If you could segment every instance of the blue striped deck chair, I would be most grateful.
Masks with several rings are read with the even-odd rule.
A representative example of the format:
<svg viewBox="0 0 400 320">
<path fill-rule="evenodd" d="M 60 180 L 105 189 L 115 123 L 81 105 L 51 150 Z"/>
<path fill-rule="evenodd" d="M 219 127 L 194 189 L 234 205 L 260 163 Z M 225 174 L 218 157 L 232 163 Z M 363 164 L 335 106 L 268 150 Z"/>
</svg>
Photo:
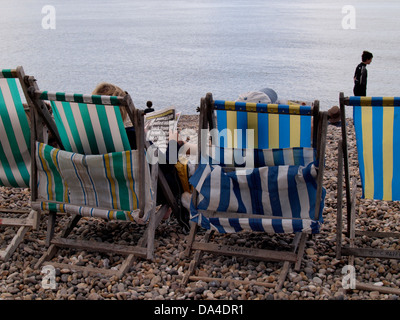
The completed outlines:
<svg viewBox="0 0 400 320">
<path fill-rule="evenodd" d="M 232 101 L 214 100 L 217 126 L 219 133 L 219 141 L 215 142 L 220 146 L 226 148 L 247 148 L 248 144 L 246 130 L 253 130 L 254 138 L 253 147 L 257 149 L 289 148 L 294 147 L 311 147 L 313 143 L 311 125 L 312 117 L 299 117 L 296 113 L 305 110 L 311 111 L 307 106 L 303 106 L 292 103 L 286 105 L 237 102 Z M 312 111 L 318 116 L 319 105 L 318 101 L 315 101 Z M 291 110 L 294 110 L 295 114 L 291 114 Z"/>
<path fill-rule="evenodd" d="M 290 267 L 290 263 L 295 263 L 295 269 L 299 270 L 305 246 L 306 235 L 319 233 L 322 220 L 325 192 L 322 185 L 327 127 L 327 113 L 314 110 L 312 106 L 288 105 L 272 105 L 213 100 L 211 93 L 201 100 L 200 109 L 200 126 L 201 130 L 199 147 L 198 166 L 190 181 L 197 192 L 193 193 L 190 212 L 192 224 L 186 254 L 193 250 L 197 251 L 184 279 L 185 284 L 190 280 L 201 280 L 191 275 L 199 261 L 202 251 L 225 255 L 236 255 L 251 259 L 284 262 L 279 280 L 274 284 L 268 284 L 279 290 L 282 286 Z M 207 243 L 214 232 L 222 234 L 245 232 L 251 233 L 258 232 L 272 234 L 285 233 L 294 234 L 294 250 L 290 252 L 278 250 L 252 249 L 235 246 Z M 223 110 L 235 111 L 238 115 L 244 112 L 246 117 L 258 123 L 258 132 L 231 134 L 238 143 L 231 145 L 222 143 L 220 132 L 226 130 L 226 126 L 214 128 L 214 124 L 221 125 L 215 118 L 215 113 Z M 294 118 L 288 121 L 294 124 L 283 131 L 267 129 L 282 125 L 280 117 L 284 115 Z M 198 226 L 207 230 L 205 242 L 194 241 Z M 280 134 L 286 137 L 276 137 L 264 139 L 269 134 Z M 305 116 L 308 120 L 294 120 Z M 265 120 L 260 115 L 268 115 Z M 271 143 L 279 140 L 281 144 Z M 266 121 L 265 128 L 261 122 Z M 305 134 L 300 138 L 300 132 Z M 249 125 L 250 130 L 255 127 Z"/>
<path fill-rule="evenodd" d="M 24 84 L 23 80 L 25 76 L 22 66 L 15 69 L 6 69 L 0 70 L 0 186 L 11 188 L 30 188 L 31 157 L 30 153 L 31 147 L 31 137 L 29 120 L 26 113 L 27 107 L 23 100 L 24 96 Z M 0 218 L 0 224 L 3 230 L 6 228 L 20 227 L 8 246 L 4 250 L 0 250 L 0 260 L 8 260 L 17 247 L 23 239 L 27 231 L 31 228 L 37 229 L 39 217 L 37 212 L 33 210 L 20 210 L 5 208 L 0 210 L 2 214 L 7 214 L 5 218 Z M 28 214 L 28 218 L 15 218 L 11 217 L 20 214 Z"/>
<path fill-rule="evenodd" d="M 136 109 L 129 95 L 124 97 L 72 94 L 34 90 L 31 86 L 29 94 L 38 112 L 43 101 L 49 101 L 53 112 L 55 122 L 63 148 L 57 148 L 36 141 L 34 150 L 37 181 L 35 185 L 39 198 L 31 205 L 37 209 L 49 211 L 48 249 L 36 265 L 37 269 L 45 261 L 52 259 L 58 247 L 83 248 L 93 251 L 123 254 L 129 256 L 116 273 L 121 277 L 129 268 L 135 257 L 153 259 L 155 230 L 167 208 L 164 206 L 156 212 L 155 198 L 158 166 L 153 164 L 151 174 L 149 165 L 145 160 L 143 111 Z M 74 240 L 67 237 L 81 217 L 92 217 L 119 221 L 134 222 L 147 225 L 145 232 L 137 246 L 127 246 L 82 240 Z M 127 113 L 135 127 L 137 149 L 132 151 L 122 120 L 120 108 L 126 108 Z M 55 216 L 56 211 L 73 215 L 70 224 L 59 237 L 53 237 Z M 90 272 L 115 273 L 109 269 L 92 268 Z"/>
<path fill-rule="evenodd" d="M 400 97 L 360 97 L 356 96 L 344 97 L 344 93 L 340 93 L 340 103 L 342 118 L 342 138 L 339 149 L 338 209 L 337 246 L 336 251 L 339 258 L 343 255 L 349 255 L 353 260 L 354 256 L 390 259 L 400 259 L 400 250 L 381 249 L 364 246 L 356 247 L 356 236 L 362 236 L 366 239 L 380 237 L 400 237 L 400 233 L 369 226 L 369 230 L 356 230 L 356 205 L 358 180 L 362 183 L 360 205 L 364 199 L 380 200 L 389 202 L 400 200 L 400 141 Z M 353 119 L 356 141 L 359 173 L 360 179 L 355 176 L 350 180 L 350 175 L 347 136 L 347 129 L 344 116 L 346 106 L 353 107 Z M 343 167 L 345 172 L 345 180 L 347 207 L 347 214 L 349 246 L 342 246 L 342 201 Z M 381 221 L 386 225 L 390 222 Z"/>
</svg>

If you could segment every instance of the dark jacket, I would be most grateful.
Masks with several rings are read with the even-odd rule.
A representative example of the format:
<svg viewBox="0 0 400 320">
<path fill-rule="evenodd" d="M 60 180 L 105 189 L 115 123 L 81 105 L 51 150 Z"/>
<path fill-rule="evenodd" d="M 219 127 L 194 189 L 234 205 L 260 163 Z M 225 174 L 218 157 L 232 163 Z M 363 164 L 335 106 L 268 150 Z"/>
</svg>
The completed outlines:
<svg viewBox="0 0 400 320">
<path fill-rule="evenodd" d="M 367 73 L 366 64 L 362 62 L 356 67 L 356 68 L 354 76 L 354 86 L 353 91 L 355 96 L 366 96 L 367 80 Z"/>
</svg>

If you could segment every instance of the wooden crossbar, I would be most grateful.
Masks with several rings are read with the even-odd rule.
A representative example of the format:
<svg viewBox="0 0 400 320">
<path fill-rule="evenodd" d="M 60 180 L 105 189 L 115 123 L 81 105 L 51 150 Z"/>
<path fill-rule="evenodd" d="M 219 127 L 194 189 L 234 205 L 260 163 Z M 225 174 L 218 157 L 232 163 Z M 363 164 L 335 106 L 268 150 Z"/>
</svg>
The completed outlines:
<svg viewBox="0 0 400 320">
<path fill-rule="evenodd" d="M 19 244 L 23 241 L 25 235 L 31 228 L 36 229 L 38 228 L 40 214 L 32 209 L 27 218 L 22 219 L 6 218 L 0 219 L 0 225 L 15 227 L 20 227 L 16 233 L 11 241 L 5 249 L 0 251 L 0 260 L 7 261 L 17 248 Z"/>
<path fill-rule="evenodd" d="M 216 244 L 206 243 L 194 242 L 192 248 L 194 250 L 201 250 L 206 252 L 215 253 L 222 255 L 232 255 L 255 259 L 261 260 L 272 261 L 282 261 L 297 262 L 297 255 L 292 252 L 288 252 L 269 250 L 237 246 L 222 245 Z"/>
<path fill-rule="evenodd" d="M 62 238 L 56 239 L 51 240 L 51 243 L 59 247 L 63 247 L 68 248 L 82 250 L 89 250 L 99 252 L 105 252 L 124 255 L 134 254 L 144 258 L 146 257 L 146 248 L 140 247 L 135 247 L 116 244 L 83 240 L 79 240 Z"/>
<path fill-rule="evenodd" d="M 1 219 L 0 220 L 0 226 L 28 226 L 33 227 L 35 223 L 35 221 L 34 219 L 22 218 L 3 218 Z"/>
<path fill-rule="evenodd" d="M 249 280 L 229 279 L 223 279 L 208 277 L 195 276 L 191 276 L 190 275 L 189 280 L 194 281 L 201 281 L 208 282 L 217 281 L 221 281 L 233 283 L 236 285 L 250 285 L 263 286 L 268 288 L 272 288 L 277 287 L 275 283 L 264 282 L 260 281 Z"/>
<path fill-rule="evenodd" d="M 341 250 L 343 255 L 353 256 L 366 257 L 385 259 L 400 259 L 400 250 L 392 250 L 384 249 L 386 250 L 379 249 L 365 248 L 347 247 L 345 246 L 341 248 Z"/>
</svg>

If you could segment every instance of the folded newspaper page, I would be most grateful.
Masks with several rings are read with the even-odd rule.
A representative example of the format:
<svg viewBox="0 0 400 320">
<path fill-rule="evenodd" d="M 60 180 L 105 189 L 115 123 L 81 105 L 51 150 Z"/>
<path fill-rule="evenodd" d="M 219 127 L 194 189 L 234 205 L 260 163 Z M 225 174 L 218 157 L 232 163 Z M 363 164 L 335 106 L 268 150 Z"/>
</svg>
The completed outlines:
<svg viewBox="0 0 400 320">
<path fill-rule="evenodd" d="M 181 112 L 176 112 L 175 107 L 171 106 L 166 108 L 149 113 L 145 114 L 145 124 L 146 140 L 150 141 L 154 144 L 163 152 L 165 152 L 167 148 L 168 141 L 173 139 L 177 140 L 177 125 Z"/>
</svg>

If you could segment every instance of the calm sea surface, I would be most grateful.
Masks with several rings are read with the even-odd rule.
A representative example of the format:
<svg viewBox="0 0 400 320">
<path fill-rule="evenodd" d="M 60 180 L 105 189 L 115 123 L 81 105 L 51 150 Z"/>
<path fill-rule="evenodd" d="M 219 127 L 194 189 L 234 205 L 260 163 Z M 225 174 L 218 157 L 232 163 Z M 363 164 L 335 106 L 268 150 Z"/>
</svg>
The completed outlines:
<svg viewBox="0 0 400 320">
<path fill-rule="evenodd" d="M 211 91 L 216 99 L 236 99 L 240 93 L 271 86 L 280 98 L 311 101 L 319 98 L 323 110 L 337 104 L 339 92 L 343 90 L 347 96 L 352 94 L 354 68 L 360 62 L 362 50 L 370 50 L 374 55 L 373 63 L 368 68 L 368 95 L 400 96 L 400 1 L 306 1 L 274 0 L 270 1 L 234 0 L 169 1 L 161 0 L 131 1 L 78 0 L 0 0 L 0 68 L 12 68 L 22 64 L 26 73 L 35 76 L 42 90 L 82 93 L 90 93 L 101 80 L 115 83 L 131 94 L 137 107 L 144 108 L 147 100 L 152 100 L 155 108 L 173 106 L 187 114 L 193 114 L 202 96 Z M 46 16 L 41 9 L 48 4 L 55 8 L 56 29 L 43 29 L 42 21 Z M 342 10 L 345 5 L 352 5 L 355 10 L 355 29 L 342 28 L 342 20 L 348 21 Z"/>
</svg>

